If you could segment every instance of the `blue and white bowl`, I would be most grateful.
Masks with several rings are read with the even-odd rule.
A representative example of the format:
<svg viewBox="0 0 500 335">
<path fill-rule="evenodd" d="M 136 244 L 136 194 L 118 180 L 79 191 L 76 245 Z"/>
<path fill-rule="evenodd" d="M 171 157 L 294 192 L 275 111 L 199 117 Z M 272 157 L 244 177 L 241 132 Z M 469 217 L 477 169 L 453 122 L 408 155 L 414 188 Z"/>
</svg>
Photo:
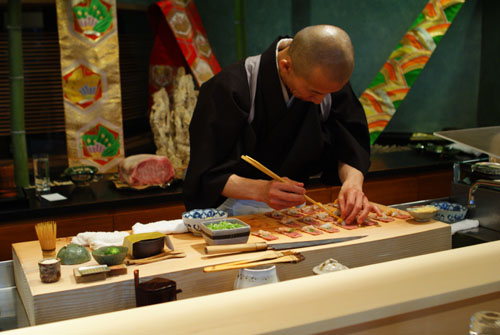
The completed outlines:
<svg viewBox="0 0 500 335">
<path fill-rule="evenodd" d="M 226 219 L 228 215 L 226 212 L 212 208 L 206 209 L 194 209 L 183 213 L 182 216 L 183 221 L 187 229 L 195 235 L 197 236 L 201 236 L 201 231 L 200 224 L 205 221 L 219 219 Z"/>
<path fill-rule="evenodd" d="M 439 208 L 438 212 L 434 215 L 434 219 L 444 222 L 448 223 L 452 223 L 460 221 L 464 219 L 468 210 L 467 207 L 457 203 L 452 203 L 444 201 L 440 202 L 433 202 L 432 205 Z"/>
</svg>

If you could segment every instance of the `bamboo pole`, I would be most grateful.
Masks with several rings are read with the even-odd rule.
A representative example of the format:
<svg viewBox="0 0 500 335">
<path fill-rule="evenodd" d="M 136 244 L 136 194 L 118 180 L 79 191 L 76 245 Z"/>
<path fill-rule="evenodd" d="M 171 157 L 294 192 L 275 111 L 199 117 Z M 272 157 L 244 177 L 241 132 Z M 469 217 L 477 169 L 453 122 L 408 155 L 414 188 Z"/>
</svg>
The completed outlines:
<svg viewBox="0 0 500 335">
<path fill-rule="evenodd" d="M 11 135 L 13 156 L 14 160 L 14 175 L 18 194 L 22 194 L 22 188 L 29 186 L 29 178 L 27 162 L 27 157 L 26 140 L 24 124 L 24 87 L 23 64 L 22 41 L 22 19 L 21 0 L 8 0 L 8 22 L 7 26 L 8 32 L 8 52 L 10 80 Z"/>
<path fill-rule="evenodd" d="M 245 0 L 235 0 L 234 22 L 236 31 L 236 45 L 238 61 L 246 57 L 246 33 L 245 10 Z"/>
</svg>

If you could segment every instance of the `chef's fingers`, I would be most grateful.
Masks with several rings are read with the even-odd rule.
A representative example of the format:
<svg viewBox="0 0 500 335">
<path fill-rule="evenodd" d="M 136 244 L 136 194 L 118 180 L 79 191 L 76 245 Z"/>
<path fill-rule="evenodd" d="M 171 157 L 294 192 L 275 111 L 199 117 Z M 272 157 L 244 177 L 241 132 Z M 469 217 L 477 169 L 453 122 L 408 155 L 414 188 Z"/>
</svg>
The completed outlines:
<svg viewBox="0 0 500 335">
<path fill-rule="evenodd" d="M 363 207 L 363 203 L 364 195 L 361 191 L 357 190 L 352 190 L 348 195 L 346 203 L 346 212 L 342 211 L 342 215 L 345 220 L 346 224 L 351 224 L 362 209 Z"/>
<path fill-rule="evenodd" d="M 372 203 L 370 203 L 371 207 L 370 208 L 370 212 L 373 212 L 377 214 L 377 216 L 382 216 L 383 214 L 383 213 L 380 209 L 379 207 Z"/>
<path fill-rule="evenodd" d="M 280 183 L 282 182 L 271 181 L 269 187 L 267 197 L 268 200 L 266 202 L 273 208 L 285 208 L 290 207 L 297 206 L 305 202 L 304 193 L 305 195 L 305 188 L 296 185 L 290 184 Z"/>
<path fill-rule="evenodd" d="M 283 178 L 286 182 L 286 183 L 294 185 L 301 187 L 305 186 L 304 185 L 304 183 L 295 181 L 291 179 L 290 179 L 287 177 L 283 177 Z"/>
<path fill-rule="evenodd" d="M 273 181 L 270 189 L 274 189 L 282 192 L 296 194 L 303 196 L 304 195 L 306 191 L 302 183 L 301 183 L 290 181 L 290 183 L 285 183 Z"/>
<path fill-rule="evenodd" d="M 368 216 L 368 215 L 372 210 L 373 205 L 369 202 L 366 196 L 363 196 L 363 205 L 362 209 L 359 213 L 357 220 L 357 221 L 358 224 L 362 224 L 366 219 Z"/>
</svg>

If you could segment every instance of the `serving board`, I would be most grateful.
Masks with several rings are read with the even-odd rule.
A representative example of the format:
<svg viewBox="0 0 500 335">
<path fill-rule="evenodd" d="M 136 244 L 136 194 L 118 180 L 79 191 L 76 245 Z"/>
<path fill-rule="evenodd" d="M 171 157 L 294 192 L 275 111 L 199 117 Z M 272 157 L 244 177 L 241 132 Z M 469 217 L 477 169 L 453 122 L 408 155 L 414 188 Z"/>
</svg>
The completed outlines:
<svg viewBox="0 0 500 335">
<path fill-rule="evenodd" d="M 39 241 L 17 243 L 12 245 L 14 271 L 17 289 L 25 307 L 29 320 L 32 325 L 109 312 L 135 307 L 135 296 L 133 272 L 138 268 L 141 281 L 161 276 L 175 281 L 182 292 L 177 295 L 178 299 L 183 299 L 232 290 L 238 270 L 204 273 L 202 269 L 206 266 L 247 259 L 257 254 L 244 253 L 228 255 L 204 255 L 205 243 L 202 238 L 187 233 L 170 235 L 170 239 L 176 250 L 185 252 L 186 257 L 166 260 L 144 265 L 128 265 L 128 273 L 100 281 L 85 283 L 77 283 L 73 274 L 74 267 L 97 265 L 94 260 L 78 265 L 61 265 L 61 278 L 58 282 L 50 284 L 42 283 L 39 278 L 38 263 L 42 256 Z M 271 243 L 314 240 L 348 236 L 367 235 L 357 240 L 334 244 L 296 249 L 306 257 L 304 261 L 294 264 L 285 263 L 276 265 L 279 279 L 281 281 L 313 275 L 313 267 L 330 258 L 334 258 L 350 268 L 434 252 L 451 249 L 451 230 L 449 225 L 434 220 L 424 223 L 408 220 L 397 219 L 392 222 L 349 230 L 341 229 L 337 233 L 314 236 L 304 233 L 302 237 L 293 239 L 273 232 L 279 239 Z M 261 214 L 237 217 L 251 226 L 253 232 L 261 229 L 272 231 L 281 225 L 276 220 Z M 69 243 L 72 238 L 62 238 L 57 240 L 57 250 Z M 261 238 L 250 235 L 248 243 L 261 242 Z M 380 205 L 380 209 L 387 210 L 387 207 Z"/>
</svg>

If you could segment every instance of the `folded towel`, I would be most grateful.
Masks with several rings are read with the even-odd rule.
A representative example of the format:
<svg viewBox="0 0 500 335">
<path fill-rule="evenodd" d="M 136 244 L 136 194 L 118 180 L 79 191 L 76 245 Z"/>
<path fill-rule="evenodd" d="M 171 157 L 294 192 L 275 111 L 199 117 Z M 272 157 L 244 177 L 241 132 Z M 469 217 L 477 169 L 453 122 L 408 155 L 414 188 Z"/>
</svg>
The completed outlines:
<svg viewBox="0 0 500 335">
<path fill-rule="evenodd" d="M 165 220 L 143 224 L 139 222 L 132 226 L 133 234 L 146 233 L 155 232 L 159 232 L 164 234 L 181 233 L 185 233 L 188 231 L 182 219 L 178 219 L 174 220 L 168 220 L 170 221 Z"/>
<path fill-rule="evenodd" d="M 474 228 L 479 226 L 479 221 L 477 220 L 473 220 L 467 219 L 465 220 L 459 221 L 451 224 L 451 229 L 452 235 L 458 231 Z"/>
<path fill-rule="evenodd" d="M 85 232 L 77 234 L 72 240 L 72 243 L 78 244 L 84 246 L 88 246 L 92 249 L 97 249 L 104 246 L 118 246 L 123 244 L 123 239 L 130 234 L 124 231 L 116 231 L 112 232 Z"/>
</svg>

